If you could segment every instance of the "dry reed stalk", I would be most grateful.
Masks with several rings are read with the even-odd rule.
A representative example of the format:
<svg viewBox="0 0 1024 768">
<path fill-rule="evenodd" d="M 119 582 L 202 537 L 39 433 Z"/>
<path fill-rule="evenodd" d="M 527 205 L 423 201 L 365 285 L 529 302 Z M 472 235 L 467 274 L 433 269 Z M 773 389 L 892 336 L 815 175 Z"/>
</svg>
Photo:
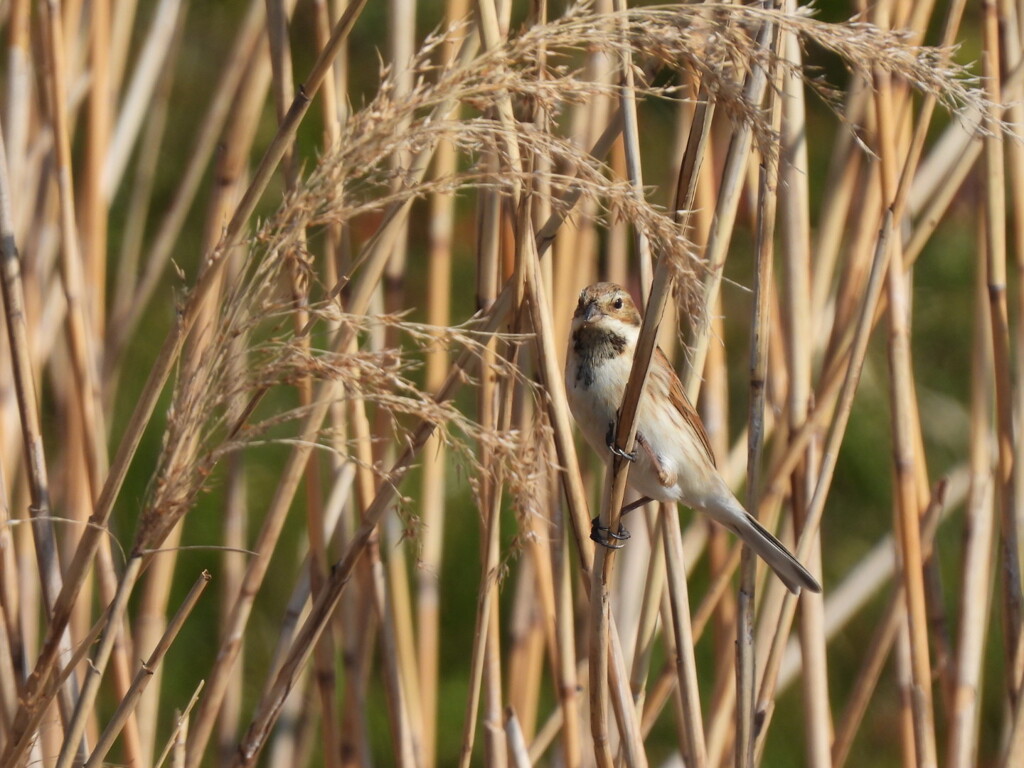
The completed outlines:
<svg viewBox="0 0 1024 768">
<path fill-rule="evenodd" d="M 858 729 L 861 725 L 870 699 L 881 676 L 882 669 L 905 621 L 905 586 L 899 582 L 894 582 L 894 587 L 864 656 L 862 666 L 856 678 L 856 683 L 840 719 L 831 748 L 831 762 L 838 768 L 845 764 Z M 931 504 L 922 519 L 921 540 L 926 551 L 930 551 L 944 504 L 944 487 L 940 484 L 937 488 Z"/>
<path fill-rule="evenodd" d="M 216 284 L 222 259 L 213 259 L 198 280 L 188 302 L 165 341 L 135 408 L 96 503 L 93 519 L 100 525 L 105 524 L 124 479 L 129 465 L 164 384 L 184 341 L 211 290 Z M 36 698 L 41 680 L 45 678 L 56 659 L 58 644 L 81 585 L 81 578 L 99 545 L 101 535 L 96 528 L 87 528 L 66 574 L 67 580 L 53 604 L 52 613 L 54 618 L 35 669 L 29 678 L 22 710 L 37 706 Z M 256 175 L 223 234 L 223 242 L 232 242 L 250 216 L 289 140 L 308 108 L 308 100 L 297 99 L 281 128 L 265 154 Z M 332 35 L 330 46 L 324 50 L 303 88 L 303 95 L 314 94 L 330 64 L 331 56 L 348 33 L 363 5 L 357 0 L 339 21 Z M 19 728 L 17 739 L 7 744 L 6 758 L 13 743 L 24 744 L 23 734 Z"/>
<path fill-rule="evenodd" d="M 700 415 L 707 431 L 714 457 L 718 461 L 729 452 L 729 416 L 728 387 L 729 373 L 724 344 L 710 344 L 705 370 L 705 381 L 701 390 Z M 734 688 L 736 655 L 734 640 L 736 636 L 736 597 L 730 592 L 722 594 L 724 599 L 717 602 L 714 614 L 715 688 L 709 711 L 716 711 L 720 705 L 718 701 L 725 691 L 724 680 L 730 680 Z M 731 541 L 728 533 L 719 526 L 703 521 L 708 530 L 707 556 L 709 573 L 712 580 L 726 567 Z M 719 339 L 725 338 L 720 299 L 719 306 L 712 313 L 712 334 Z M 715 764 L 715 759 L 709 759 L 709 764 Z M 709 747 L 709 755 L 714 754 Z"/>
<path fill-rule="evenodd" d="M 573 624 L 573 601 L 571 591 L 571 576 L 569 560 L 569 539 L 563 517 L 556 529 L 560 532 L 553 542 L 553 548 L 557 547 L 556 560 L 558 586 L 556 610 L 557 622 L 558 668 L 555 674 L 557 695 L 562 722 L 563 759 L 567 768 L 579 768 L 584 762 L 584 752 L 580 713 L 579 677 Z M 531 756 L 535 754 L 534 746 L 544 741 L 539 735 L 531 746 Z M 553 503 L 556 496 L 552 493 L 550 497 Z"/>
<path fill-rule="evenodd" d="M 283 120 L 288 105 L 294 98 L 292 57 L 289 39 L 289 5 L 282 0 L 267 0 L 267 27 L 275 109 L 279 123 Z M 335 697 L 334 650 L 331 634 L 321 636 L 314 653 L 315 678 L 319 694 L 324 760 L 326 768 L 337 768 L 341 753 Z M 306 463 L 305 474 L 306 528 L 309 541 L 311 588 L 314 594 L 318 591 L 326 574 L 328 566 L 324 529 L 319 462 L 314 459 Z M 306 236 L 300 236 L 288 255 L 290 290 L 295 307 L 293 321 L 296 333 L 302 336 L 300 343 L 308 353 L 310 339 L 302 332 L 308 322 L 308 261 Z M 294 143 L 287 148 L 281 162 L 282 173 L 286 194 L 294 194 L 298 183 L 298 171 Z M 314 392 L 311 377 L 304 377 L 297 383 L 300 405 L 308 407 Z M 328 67 L 324 76 L 325 83 L 332 81 L 333 69 Z"/>
<path fill-rule="evenodd" d="M 1023 608 L 1018 523 L 1014 507 L 1014 438 L 1008 309 L 1006 293 L 1006 227 L 1004 149 L 998 122 L 1001 116 L 1001 49 L 999 26 L 999 5 L 995 2 L 984 3 L 984 48 L 982 59 L 987 94 L 992 104 L 986 116 L 986 125 L 991 133 L 985 139 L 985 253 L 992 339 L 998 447 L 997 499 L 1001 510 L 1002 602 L 1008 692 L 1013 702 L 1018 688 L 1018 660 L 1013 656 L 1017 647 Z"/>
<path fill-rule="evenodd" d="M 813 495 L 808 505 L 804 528 L 795 551 L 797 558 L 805 561 L 812 548 L 812 536 L 821 520 L 826 496 L 835 471 L 838 447 L 849 420 L 853 398 L 861 373 L 875 311 L 881 296 L 883 278 L 888 270 L 889 241 L 892 236 L 892 215 L 890 210 L 884 217 L 877 241 L 867 288 L 855 331 L 839 399 L 827 433 L 822 454 L 821 467 Z M 778 630 L 767 661 L 758 697 L 758 715 L 764 717 L 760 733 L 767 733 L 769 703 L 773 694 L 776 678 L 782 655 L 780 639 L 788 634 L 793 615 L 794 600 L 788 595 L 784 603 L 784 609 L 778 617 Z"/>
<path fill-rule="evenodd" d="M 605 681 L 609 673 L 609 634 L 610 630 L 609 589 L 615 550 L 599 548 L 592 574 L 590 643 L 591 723 L 599 765 L 611 765 L 611 758 L 606 730 L 608 694 Z M 615 430 L 614 445 L 626 453 L 633 448 L 636 432 L 636 411 L 653 355 L 659 324 L 672 289 L 673 274 L 668 257 L 664 255 L 658 263 L 631 370 Z M 705 756 L 703 727 L 695 713 L 700 713 L 699 701 L 692 657 L 692 643 L 686 645 L 689 629 L 689 620 L 684 578 L 677 572 L 673 575 L 671 559 L 680 551 L 678 546 L 665 558 L 669 564 L 669 590 L 672 600 L 679 660 L 680 689 L 690 704 L 686 740 L 693 764 L 703 767 Z M 610 530 L 618 530 L 629 464 L 617 456 L 613 459 L 600 521 Z M 682 539 L 674 535 L 678 530 L 678 518 L 674 518 L 675 532 L 669 520 L 669 532 L 674 545 Z M 636 711 L 630 706 L 627 719 L 632 720 Z M 682 565 L 680 557 L 674 565 Z"/>
<path fill-rule="evenodd" d="M 753 140 L 753 126 L 744 123 L 732 134 L 719 186 L 714 218 L 705 246 L 703 257 L 704 276 L 703 281 L 703 294 L 704 306 L 714 306 L 720 286 L 723 266 L 734 224 L 741 191 L 742 175 L 747 165 Z M 696 401 L 709 339 L 705 323 L 692 326 L 686 347 L 691 350 L 688 373 L 684 380 L 684 388 L 691 401 Z M 761 66 L 753 66 L 744 81 L 742 101 L 749 104 L 760 104 L 767 84 L 767 74 Z M 757 45 L 763 50 L 767 50 L 769 38 L 773 25 L 765 22 L 759 33 Z M 691 191 L 696 188 L 696 174 L 689 181 Z M 677 200 L 692 199 L 692 192 L 684 198 L 679 197 L 677 187 Z"/>
<path fill-rule="evenodd" d="M 647 511 L 646 517 L 652 543 L 637 625 L 636 640 L 632 655 L 630 682 L 633 699 L 637 710 L 637 716 L 642 718 L 647 693 L 646 689 L 656 634 L 657 625 L 662 604 L 661 596 L 665 586 L 665 548 L 658 545 L 664 531 L 664 518 L 655 512 Z"/>
<path fill-rule="evenodd" d="M 220 261 L 214 260 L 198 283 L 185 312 L 165 342 L 160 358 L 151 375 L 114 462 L 113 467 L 97 503 L 96 519 L 104 521 L 109 515 L 113 500 L 123 480 L 128 464 L 155 403 L 155 398 L 177 354 L 184 336 L 194 322 L 206 296 L 215 283 Z M 73 575 L 76 579 L 63 589 L 54 607 L 55 621 L 35 672 L 31 678 L 25 707 L 33 706 L 36 687 L 48 665 L 53 663 L 57 645 L 54 640 L 66 619 L 67 610 L 77 595 L 79 585 L 77 580 L 98 544 L 99 535 L 91 527 L 86 532 L 69 569 L 69 580 Z M 288 140 L 309 104 L 299 100 L 266 155 L 255 180 L 244 197 L 223 238 L 230 243 L 250 214 L 257 199 Z M 313 93 L 321 80 L 334 46 L 346 36 L 360 7 L 357 3 L 339 23 L 332 38 L 333 47 L 325 51 L 306 84 L 304 93 Z"/>
<path fill-rule="evenodd" d="M 110 134 L 102 166 L 96 169 L 94 183 L 99 183 L 97 200 L 107 205 L 113 200 L 151 105 L 160 80 L 172 60 L 173 40 L 188 11 L 188 0 L 161 0 L 153 17 L 148 34 L 140 49 L 140 54 L 132 67 L 132 77 L 117 113 L 115 125 L 108 127 Z M 111 62 L 109 80 L 120 80 L 123 59 L 121 63 Z M 129 18 L 133 14 L 119 2 L 115 19 L 119 21 L 122 13 Z M 111 51 L 111 57 L 118 56 L 118 51 Z M 125 54 L 123 50 L 118 58 Z"/>
<path fill-rule="evenodd" d="M 263 696 L 234 761 L 235 765 L 250 764 L 258 755 L 301 666 L 307 657 L 329 618 L 384 513 L 388 510 L 397 484 L 408 470 L 412 460 L 434 430 L 434 424 L 422 423 L 411 437 L 408 446 L 387 475 L 391 482 L 382 486 L 364 512 L 364 521 L 352 537 L 346 553 L 333 569 L 321 593 L 314 602 L 309 617 L 303 624 L 275 677 L 274 683 Z M 433 397 L 439 404 L 449 399 L 461 381 L 463 373 L 476 357 L 465 350 L 456 362 L 441 388 Z M 509 310 L 511 293 L 503 292 L 493 306 L 484 332 L 492 332 L 499 326 Z"/>
<path fill-rule="evenodd" d="M 778 202 L 779 154 L 775 153 L 761 159 L 758 197 L 756 254 L 749 368 L 750 388 L 748 414 L 747 508 L 757 510 L 759 506 L 761 468 L 764 438 L 764 422 L 770 342 L 769 311 L 773 278 L 774 243 Z M 736 768 L 753 768 L 756 733 L 755 725 L 755 690 L 757 682 L 754 625 L 757 559 L 753 551 L 745 545 L 741 546 L 740 581 L 736 614 L 736 734 L 733 748 Z M 775 96 L 782 87 L 783 69 L 778 67 L 769 76 L 774 84 L 767 97 L 772 132 L 778 132 L 781 126 L 783 107 L 781 99 Z M 766 25 L 760 39 L 777 51 L 784 38 L 777 27 Z"/>
<path fill-rule="evenodd" d="M 788 355 L 784 367 L 788 384 L 786 401 L 790 430 L 797 430 L 806 422 L 808 413 L 813 408 L 812 369 L 815 335 L 812 331 L 815 321 L 813 310 L 809 176 L 810 170 L 807 149 L 807 125 L 803 84 L 792 72 L 780 74 L 780 99 L 785 114 L 780 116 L 781 149 L 779 197 L 783 251 L 785 263 L 785 301 L 780 302 L 785 351 Z M 804 592 L 799 609 L 806 752 L 809 764 L 823 768 L 831 764 L 830 752 L 833 730 L 829 700 L 826 636 L 824 630 L 824 595 Z M 812 479 L 817 469 L 812 445 L 793 475 L 792 486 L 793 519 L 798 534 L 803 511 L 813 491 Z M 796 71 L 802 66 L 802 55 L 797 37 L 788 31 L 782 35 L 780 53 Z M 813 556 L 807 566 L 821 580 L 821 534 L 816 534 Z M 795 3 L 787 2 L 782 6 L 789 12 L 795 11 Z"/>
<path fill-rule="evenodd" d="M 15 237 L 5 148 L 0 134 L 0 235 L 3 251 L 2 287 L 12 370 L 23 439 L 23 459 L 28 476 L 33 539 L 45 603 L 53 614 L 61 583 L 53 526 L 50 516 L 49 486 L 32 365 L 25 316 L 23 287 Z M 18 707 L 4 751 L 9 754 L 20 739 L 22 750 L 28 746 L 24 741 L 28 720 L 33 713 L 29 708 Z M 53 653 L 67 663 L 71 653 L 71 641 L 65 625 L 57 629 L 51 622 L 50 627 L 54 636 Z M 78 691 L 74 678 L 69 678 L 60 695 L 62 718 L 69 718 Z"/>
<path fill-rule="evenodd" d="M 124 318 L 133 300 L 147 220 L 152 203 L 161 148 L 164 142 L 175 72 L 173 67 L 164 67 L 154 90 L 153 100 L 139 149 L 139 160 L 136 165 L 117 264 L 117 270 L 108 315 L 112 318 Z M 117 377 L 111 373 L 116 364 L 108 344 L 110 333 L 109 327 L 104 338 L 104 356 L 102 374 L 107 408 L 109 409 L 117 388 Z M 184 36 L 184 16 L 176 18 L 168 59 L 177 60 Z"/>
<path fill-rule="evenodd" d="M 507 742 L 509 746 L 510 763 L 515 768 L 530 768 L 532 764 L 524 735 L 514 709 L 510 707 L 506 711 L 506 715 L 504 727 Z"/>
<path fill-rule="evenodd" d="M 98 768 L 101 764 L 115 739 L 151 680 L 156 667 L 160 665 L 165 655 L 212 577 L 204 571 L 188 594 L 157 644 L 136 675 L 128 694 L 120 700 L 118 707 L 105 728 L 87 762 L 84 768 Z"/>
<path fill-rule="evenodd" d="M 479 549 L 481 564 L 470 666 L 469 688 L 463 724 L 459 766 L 468 767 L 472 758 L 481 701 L 484 707 L 484 753 L 487 764 L 495 761 L 502 767 L 505 761 L 504 746 L 494 731 L 494 708 L 501 697 L 501 675 L 494 663 L 500 638 L 496 631 L 494 617 L 498 612 L 497 589 L 499 577 L 501 488 L 495 477 L 494 457 L 486 446 L 481 446 L 481 464 L 484 470 L 477 491 L 481 520 Z M 495 189 L 481 195 L 481 209 L 478 213 L 476 253 L 477 269 L 476 304 L 483 311 L 491 310 L 495 302 L 501 271 L 502 198 Z M 480 383 L 477 405 L 477 420 L 486 429 L 493 429 L 506 410 L 506 403 L 511 394 L 505 386 L 501 386 L 488 371 L 497 360 L 496 341 L 491 339 L 484 352 L 483 366 L 484 374 Z M 495 172 L 499 172 L 500 157 L 491 151 L 484 160 Z M 493 35 L 498 35 L 496 11 L 492 3 L 489 7 Z M 487 13 L 478 6 L 478 14 Z M 498 45 L 496 36 L 490 45 Z"/>
<path fill-rule="evenodd" d="M 209 161 L 222 137 L 222 130 L 228 119 L 237 93 L 243 80 L 257 61 L 257 44 L 265 22 L 263 0 L 253 0 L 239 28 L 238 35 L 220 79 L 214 89 L 209 108 L 198 132 L 195 146 L 189 155 L 190 159 L 150 247 L 146 267 L 136 284 L 133 300 L 117 315 L 111 317 L 105 344 L 108 370 L 122 355 L 127 341 L 133 335 L 170 259 L 173 248 L 185 224 L 187 214 L 198 192 Z"/>
<path fill-rule="evenodd" d="M 1008 173 L 1010 181 L 1009 199 L 1014 249 L 1013 257 L 1018 270 L 1018 287 L 1021 280 L 1019 272 L 1024 262 L 1024 245 L 1021 240 L 1024 235 L 1024 209 L 1019 198 L 1024 191 L 1021 175 L 1024 171 L 1024 155 L 1016 141 L 1009 141 L 1006 146 Z M 1020 11 L 1010 4 L 999 3 L 1002 60 L 1001 69 L 1009 74 L 1024 63 L 1020 34 Z M 1016 329 L 1017 335 L 1015 350 L 1018 355 L 1013 397 L 1017 414 L 1024 408 L 1024 385 L 1021 380 L 1022 368 L 1020 355 L 1024 341 L 1024 330 L 1020 317 L 1021 300 L 1018 296 Z M 1019 510 L 1024 499 L 1024 474 L 1019 471 L 1020 463 L 1024 455 L 1024 445 L 1018 432 L 1014 448 L 1014 507 Z M 1019 104 L 1010 103 L 1006 110 L 1007 129 L 1013 136 L 1020 137 L 1024 114 Z M 1024 652 L 1020 652 L 1015 658 L 1011 676 L 1024 685 Z M 1005 82 L 1000 84 L 1001 92 L 1009 91 Z M 1017 515 L 1017 535 L 1019 539 L 1020 515 Z"/>
<path fill-rule="evenodd" d="M 957 654 L 955 662 L 955 691 L 949 714 L 950 726 L 948 741 L 949 764 L 953 768 L 962 768 L 976 764 L 977 758 L 982 665 L 984 650 L 985 630 L 988 626 L 992 596 L 995 517 L 995 480 L 993 473 L 992 438 L 992 347 L 991 324 L 988 318 L 984 261 L 980 256 L 976 263 L 974 330 L 971 366 L 970 455 L 971 490 L 965 513 L 963 556 L 964 577 L 959 596 L 960 623 L 957 633 Z M 980 254 L 985 252 L 984 225 L 979 223 L 976 234 Z"/>
<path fill-rule="evenodd" d="M 4 104 L 5 125 L 8 171 L 12 188 L 25 189 L 24 169 L 26 164 L 31 112 L 29 103 L 31 84 L 31 59 L 29 49 L 30 0 L 16 0 L 11 4 L 7 20 L 7 46 L 6 97 Z"/>
<path fill-rule="evenodd" d="M 562 478 L 585 586 L 589 585 L 593 575 L 593 549 L 585 543 L 583 536 L 589 525 L 586 502 L 568 420 L 569 412 L 551 333 L 552 323 L 544 286 L 540 278 L 539 259 L 545 244 L 550 242 L 547 226 L 534 236 L 527 223 L 523 222 L 528 232 L 519 232 L 525 246 L 525 275 L 528 304 L 538 346 L 539 370 L 548 395 L 549 417 L 552 424 L 556 453 L 563 468 Z M 613 704 L 628 765 L 645 764 L 635 711 L 630 704 L 627 675 L 617 633 L 609 632 L 610 661 L 605 668 L 613 697 Z M 614 133 L 608 129 L 597 143 L 595 150 L 606 147 Z M 553 231 L 563 217 L 556 213 L 549 222 Z"/>
<path fill-rule="evenodd" d="M 421 707 L 422 696 L 419 689 L 419 676 L 415 646 L 412 604 L 401 521 L 392 513 L 384 525 L 387 583 L 397 645 L 404 699 L 408 712 L 408 721 L 416 756 L 421 753 L 423 722 Z M 413 90 L 416 13 L 415 4 L 401 0 L 391 0 L 389 4 L 390 18 L 388 41 L 395 99 L 410 99 Z M 406 305 L 404 277 L 408 255 L 408 220 L 399 225 L 382 283 L 384 307 L 387 313 L 400 312 Z M 394 189 L 399 192 L 402 182 L 401 171 L 411 160 L 409 150 L 401 150 L 391 155 L 390 164 L 395 173 Z M 393 458 L 393 451 L 388 444 L 380 458 L 389 464 Z M 407 121 L 399 120 L 395 126 L 396 133 L 408 133 Z M 387 338 L 394 335 L 393 331 L 385 337 L 385 343 L 391 343 Z"/>
<path fill-rule="evenodd" d="M 442 565 L 445 523 L 444 504 L 446 492 L 445 473 L 445 449 L 442 441 L 433 436 L 424 449 L 421 514 L 423 537 L 416 577 L 417 583 L 417 665 L 420 677 L 420 708 L 422 720 L 422 768 L 433 768 L 437 755 L 437 724 L 440 639 L 440 573 Z M 429 269 L 427 291 L 427 323 L 437 327 L 447 327 L 450 323 L 454 202 L 451 196 L 439 193 L 431 196 Z M 443 381 L 449 358 L 447 351 L 440 342 L 429 348 L 426 361 L 425 384 L 427 391 L 437 391 Z M 455 149 L 451 143 L 442 141 L 436 149 L 433 175 L 440 180 L 454 173 L 458 164 Z M 450 27 L 464 17 L 468 8 L 468 0 L 453 0 L 446 4 L 446 21 Z M 443 46 L 440 56 L 442 66 L 454 62 L 459 41 L 452 39 Z M 444 118 L 458 118 L 457 112 Z"/>
</svg>

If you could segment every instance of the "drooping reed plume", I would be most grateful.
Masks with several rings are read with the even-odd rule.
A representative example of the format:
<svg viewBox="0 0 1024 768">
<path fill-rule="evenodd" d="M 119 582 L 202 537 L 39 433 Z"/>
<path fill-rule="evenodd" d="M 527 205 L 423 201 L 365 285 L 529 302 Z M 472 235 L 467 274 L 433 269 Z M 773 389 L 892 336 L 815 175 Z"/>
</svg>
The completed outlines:
<svg viewBox="0 0 1024 768">
<path fill-rule="evenodd" d="M 964 20 L 965 8 L 886 1 L 841 24 L 791 4 L 658 6 L 447 3 L 446 20 L 396 0 L 378 29 L 364 2 L 254 2 L 223 30 L 207 9 L 161 0 L 149 21 L 131 5 L 13 2 L 6 13 L 0 204 L 6 332 L 0 412 L 0 765 L 183 764 L 650 765 L 677 751 L 689 766 L 803 761 L 818 766 L 866 759 L 910 765 L 1018 764 L 1024 754 L 1024 651 L 1017 501 L 1020 297 L 1010 285 L 1024 245 L 1019 143 L 1020 23 L 1012 3 L 985 5 L 980 32 Z M 612 438 L 628 449 L 637 397 L 655 342 L 671 355 L 710 432 L 720 468 L 749 506 L 825 583 L 824 596 L 788 597 L 731 540 L 669 507 L 633 512 L 634 539 L 620 553 L 593 549 L 590 518 L 616 522 L 625 491 L 620 468 L 577 448 L 560 380 L 569 319 L 580 287 L 608 276 L 626 284 L 647 315 L 636 370 Z M 944 270 L 971 277 L 977 289 L 935 296 Z M 964 62 L 959 43 L 981 51 L 979 67 Z M 942 372 L 936 349 L 963 363 Z M 189 571 L 197 547 L 208 574 Z M 214 33 L 217 49 L 191 46 Z"/>
</svg>

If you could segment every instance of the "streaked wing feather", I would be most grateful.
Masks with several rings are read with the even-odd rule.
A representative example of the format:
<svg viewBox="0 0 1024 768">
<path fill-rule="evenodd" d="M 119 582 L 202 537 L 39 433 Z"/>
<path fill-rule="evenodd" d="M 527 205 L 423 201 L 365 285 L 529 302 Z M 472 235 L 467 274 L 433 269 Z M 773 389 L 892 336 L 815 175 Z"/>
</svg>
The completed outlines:
<svg viewBox="0 0 1024 768">
<path fill-rule="evenodd" d="M 669 361 L 659 347 L 655 351 L 656 360 L 654 365 L 660 366 L 669 373 L 669 384 L 668 393 L 670 401 L 676 408 L 694 432 L 703 448 L 706 456 L 712 466 L 717 468 L 715 457 L 707 434 L 698 414 L 686 395 L 681 383 Z"/>
</svg>

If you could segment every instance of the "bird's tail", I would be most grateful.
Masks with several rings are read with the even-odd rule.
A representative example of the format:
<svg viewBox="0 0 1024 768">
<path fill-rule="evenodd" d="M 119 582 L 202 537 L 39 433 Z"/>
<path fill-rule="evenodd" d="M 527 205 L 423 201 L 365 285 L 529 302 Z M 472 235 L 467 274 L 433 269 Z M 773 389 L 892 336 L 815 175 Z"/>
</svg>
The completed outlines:
<svg viewBox="0 0 1024 768">
<path fill-rule="evenodd" d="M 792 593 L 798 594 L 802 587 L 816 593 L 821 593 L 821 586 L 817 581 L 786 547 L 754 518 L 741 507 L 742 515 L 732 517 L 730 528 L 759 556 L 769 565 Z"/>
</svg>

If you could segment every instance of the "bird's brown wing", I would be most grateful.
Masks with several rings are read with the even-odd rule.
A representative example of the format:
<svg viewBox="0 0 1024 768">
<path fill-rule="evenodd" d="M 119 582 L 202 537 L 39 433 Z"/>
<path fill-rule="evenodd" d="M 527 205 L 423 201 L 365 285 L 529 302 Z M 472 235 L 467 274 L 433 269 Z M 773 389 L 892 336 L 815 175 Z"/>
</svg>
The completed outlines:
<svg viewBox="0 0 1024 768">
<path fill-rule="evenodd" d="M 703 448 L 707 458 L 712 466 L 717 468 L 715 457 L 707 434 L 698 414 L 686 395 L 681 383 L 673 368 L 659 346 L 655 351 L 656 359 L 654 365 L 662 367 L 667 373 L 669 378 L 668 395 L 670 400 L 693 431 Z"/>
</svg>

